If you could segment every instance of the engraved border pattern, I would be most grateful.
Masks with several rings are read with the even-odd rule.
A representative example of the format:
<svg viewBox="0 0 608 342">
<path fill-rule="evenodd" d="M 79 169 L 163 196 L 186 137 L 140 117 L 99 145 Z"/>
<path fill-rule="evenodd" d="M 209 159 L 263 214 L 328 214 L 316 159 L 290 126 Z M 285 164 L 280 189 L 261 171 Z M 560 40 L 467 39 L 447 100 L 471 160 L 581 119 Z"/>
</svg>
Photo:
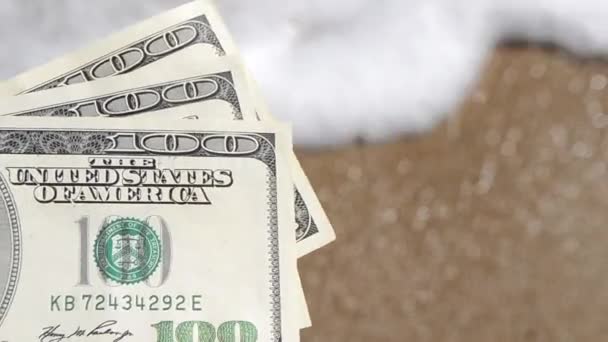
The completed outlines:
<svg viewBox="0 0 608 342">
<path fill-rule="evenodd" d="M 318 227 L 299 191 L 294 187 L 295 197 L 295 205 L 297 229 L 296 230 L 296 242 L 302 241 L 312 236 L 316 235 L 319 231 Z"/>
<path fill-rule="evenodd" d="M 271 329 L 273 342 L 277 342 L 281 341 L 281 299 L 280 276 L 280 259 L 279 255 L 280 251 L 278 231 L 278 219 L 277 215 L 278 211 L 277 198 L 277 186 L 276 177 L 273 172 L 269 172 L 267 182 L 269 190 L 268 194 L 269 228 L 269 241 L 271 250 L 270 271 L 270 276 L 272 289 L 271 294 L 271 304 L 273 309 L 272 314 L 272 325 Z"/>
<path fill-rule="evenodd" d="M 67 102 L 21 112 L 12 113 L 11 115 L 20 116 L 57 116 L 66 117 L 79 116 L 78 108 L 89 105 L 96 107 L 99 116 L 112 116 L 103 112 L 99 112 L 105 102 L 120 96 L 125 96 L 144 91 L 153 92 L 158 95 L 160 101 L 152 107 L 148 108 L 144 111 L 136 111 L 126 115 L 139 115 L 154 111 L 183 106 L 184 105 L 211 100 L 221 100 L 230 104 L 233 109 L 233 115 L 235 120 L 242 120 L 243 116 L 240 104 L 234 84 L 234 80 L 231 72 L 227 71 L 213 74 L 197 76 L 143 87 L 116 92 L 96 97 Z M 163 98 L 161 94 L 167 89 L 190 82 L 206 81 L 207 80 L 212 80 L 218 83 L 218 89 L 213 95 L 203 99 L 194 99 L 189 101 L 179 102 L 170 102 Z"/>
<path fill-rule="evenodd" d="M 187 24 L 197 24 L 201 26 L 197 31 L 200 37 L 181 47 L 166 54 L 159 56 L 148 56 L 148 60 L 143 60 L 135 67 L 129 69 L 128 73 L 145 66 L 158 60 L 166 57 L 174 52 L 195 44 L 206 43 L 214 46 L 218 55 L 221 56 L 225 55 L 224 49 L 207 18 L 204 14 L 168 27 L 158 31 L 148 36 L 108 53 L 104 56 L 91 61 L 61 75 L 25 90 L 19 94 L 30 93 L 60 87 L 64 81 L 78 73 L 89 72 L 98 63 L 106 58 L 111 57 L 133 48 L 142 48 L 146 45 L 148 41 L 157 37 L 163 33 Z M 86 82 L 91 81 L 87 77 Z"/>
<path fill-rule="evenodd" d="M 0 327 L 5 318 L 7 311 L 11 304 L 16 291 L 16 287 L 19 277 L 21 261 L 21 249 L 22 251 L 20 226 L 16 208 L 14 202 L 12 195 L 8 189 L 5 182 L 4 177 L 0 174 L 0 191 L 5 203 L 9 217 L 11 226 L 13 247 L 12 263 L 8 283 L 0 305 Z"/>
</svg>

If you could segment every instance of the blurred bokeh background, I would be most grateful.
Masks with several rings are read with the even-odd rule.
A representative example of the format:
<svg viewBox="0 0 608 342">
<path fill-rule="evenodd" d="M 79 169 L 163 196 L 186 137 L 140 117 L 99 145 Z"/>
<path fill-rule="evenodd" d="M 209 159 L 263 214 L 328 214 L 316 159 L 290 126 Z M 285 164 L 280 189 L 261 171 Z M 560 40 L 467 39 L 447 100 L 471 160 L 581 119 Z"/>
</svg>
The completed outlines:
<svg viewBox="0 0 608 342">
<path fill-rule="evenodd" d="M 525 46 L 500 47 L 490 59 L 475 90 L 450 120 L 426 135 L 386 144 L 348 147 L 331 151 L 299 152 L 302 162 L 336 229 L 338 240 L 332 245 L 300 260 L 301 271 L 314 325 L 303 333 L 303 341 L 379 341 L 388 342 L 421 341 L 483 342 L 490 341 L 608 341 L 606 317 L 608 310 L 608 183 L 608 95 L 608 63 L 578 60 L 554 50 Z"/>
</svg>

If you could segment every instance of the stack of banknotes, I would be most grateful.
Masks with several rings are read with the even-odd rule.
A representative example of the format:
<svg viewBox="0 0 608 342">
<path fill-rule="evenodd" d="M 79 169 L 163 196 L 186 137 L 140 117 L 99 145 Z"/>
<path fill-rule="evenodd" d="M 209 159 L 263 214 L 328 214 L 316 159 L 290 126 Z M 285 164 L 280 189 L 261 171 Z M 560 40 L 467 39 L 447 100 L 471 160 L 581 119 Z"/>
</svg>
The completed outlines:
<svg viewBox="0 0 608 342">
<path fill-rule="evenodd" d="M 224 23 L 211 2 L 202 0 L 185 5 L 138 24 L 93 45 L 13 78 L 1 84 L 0 129 L 0 341 L 27 342 L 111 341 L 212 342 L 299 341 L 300 330 L 311 325 L 297 267 L 297 259 L 335 240 L 334 232 L 292 149 L 290 127 L 274 120 L 243 65 Z"/>
</svg>

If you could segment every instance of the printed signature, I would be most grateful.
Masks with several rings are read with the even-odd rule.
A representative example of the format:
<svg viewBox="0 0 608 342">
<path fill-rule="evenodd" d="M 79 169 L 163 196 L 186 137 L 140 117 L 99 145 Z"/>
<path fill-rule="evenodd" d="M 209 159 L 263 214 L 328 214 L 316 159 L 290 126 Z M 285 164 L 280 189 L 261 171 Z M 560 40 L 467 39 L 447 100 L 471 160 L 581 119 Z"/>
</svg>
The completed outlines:
<svg viewBox="0 0 608 342">
<path fill-rule="evenodd" d="M 66 332 L 61 330 L 61 325 L 48 326 L 42 329 L 42 333 L 38 337 L 40 342 L 58 342 L 67 340 L 74 337 L 92 337 L 105 336 L 112 337 L 114 342 L 121 341 L 126 338 L 134 335 L 128 330 L 121 331 L 115 328 L 118 322 L 114 320 L 107 320 L 98 325 L 94 328 L 89 330 L 78 327 L 75 330 Z"/>
</svg>

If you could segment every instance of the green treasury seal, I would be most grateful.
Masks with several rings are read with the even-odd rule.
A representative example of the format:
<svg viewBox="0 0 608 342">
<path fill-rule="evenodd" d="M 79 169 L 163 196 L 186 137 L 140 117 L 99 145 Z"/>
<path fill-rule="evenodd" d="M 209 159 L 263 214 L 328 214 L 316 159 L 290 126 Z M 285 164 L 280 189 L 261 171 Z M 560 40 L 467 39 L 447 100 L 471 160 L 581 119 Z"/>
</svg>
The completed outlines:
<svg viewBox="0 0 608 342">
<path fill-rule="evenodd" d="M 124 284 L 133 284 L 144 281 L 150 277 L 159 265 L 161 254 L 161 246 L 159 238 L 153 229 L 146 222 L 131 218 L 120 218 L 104 225 L 95 241 L 94 252 L 94 258 L 102 274 L 108 279 Z"/>
</svg>

